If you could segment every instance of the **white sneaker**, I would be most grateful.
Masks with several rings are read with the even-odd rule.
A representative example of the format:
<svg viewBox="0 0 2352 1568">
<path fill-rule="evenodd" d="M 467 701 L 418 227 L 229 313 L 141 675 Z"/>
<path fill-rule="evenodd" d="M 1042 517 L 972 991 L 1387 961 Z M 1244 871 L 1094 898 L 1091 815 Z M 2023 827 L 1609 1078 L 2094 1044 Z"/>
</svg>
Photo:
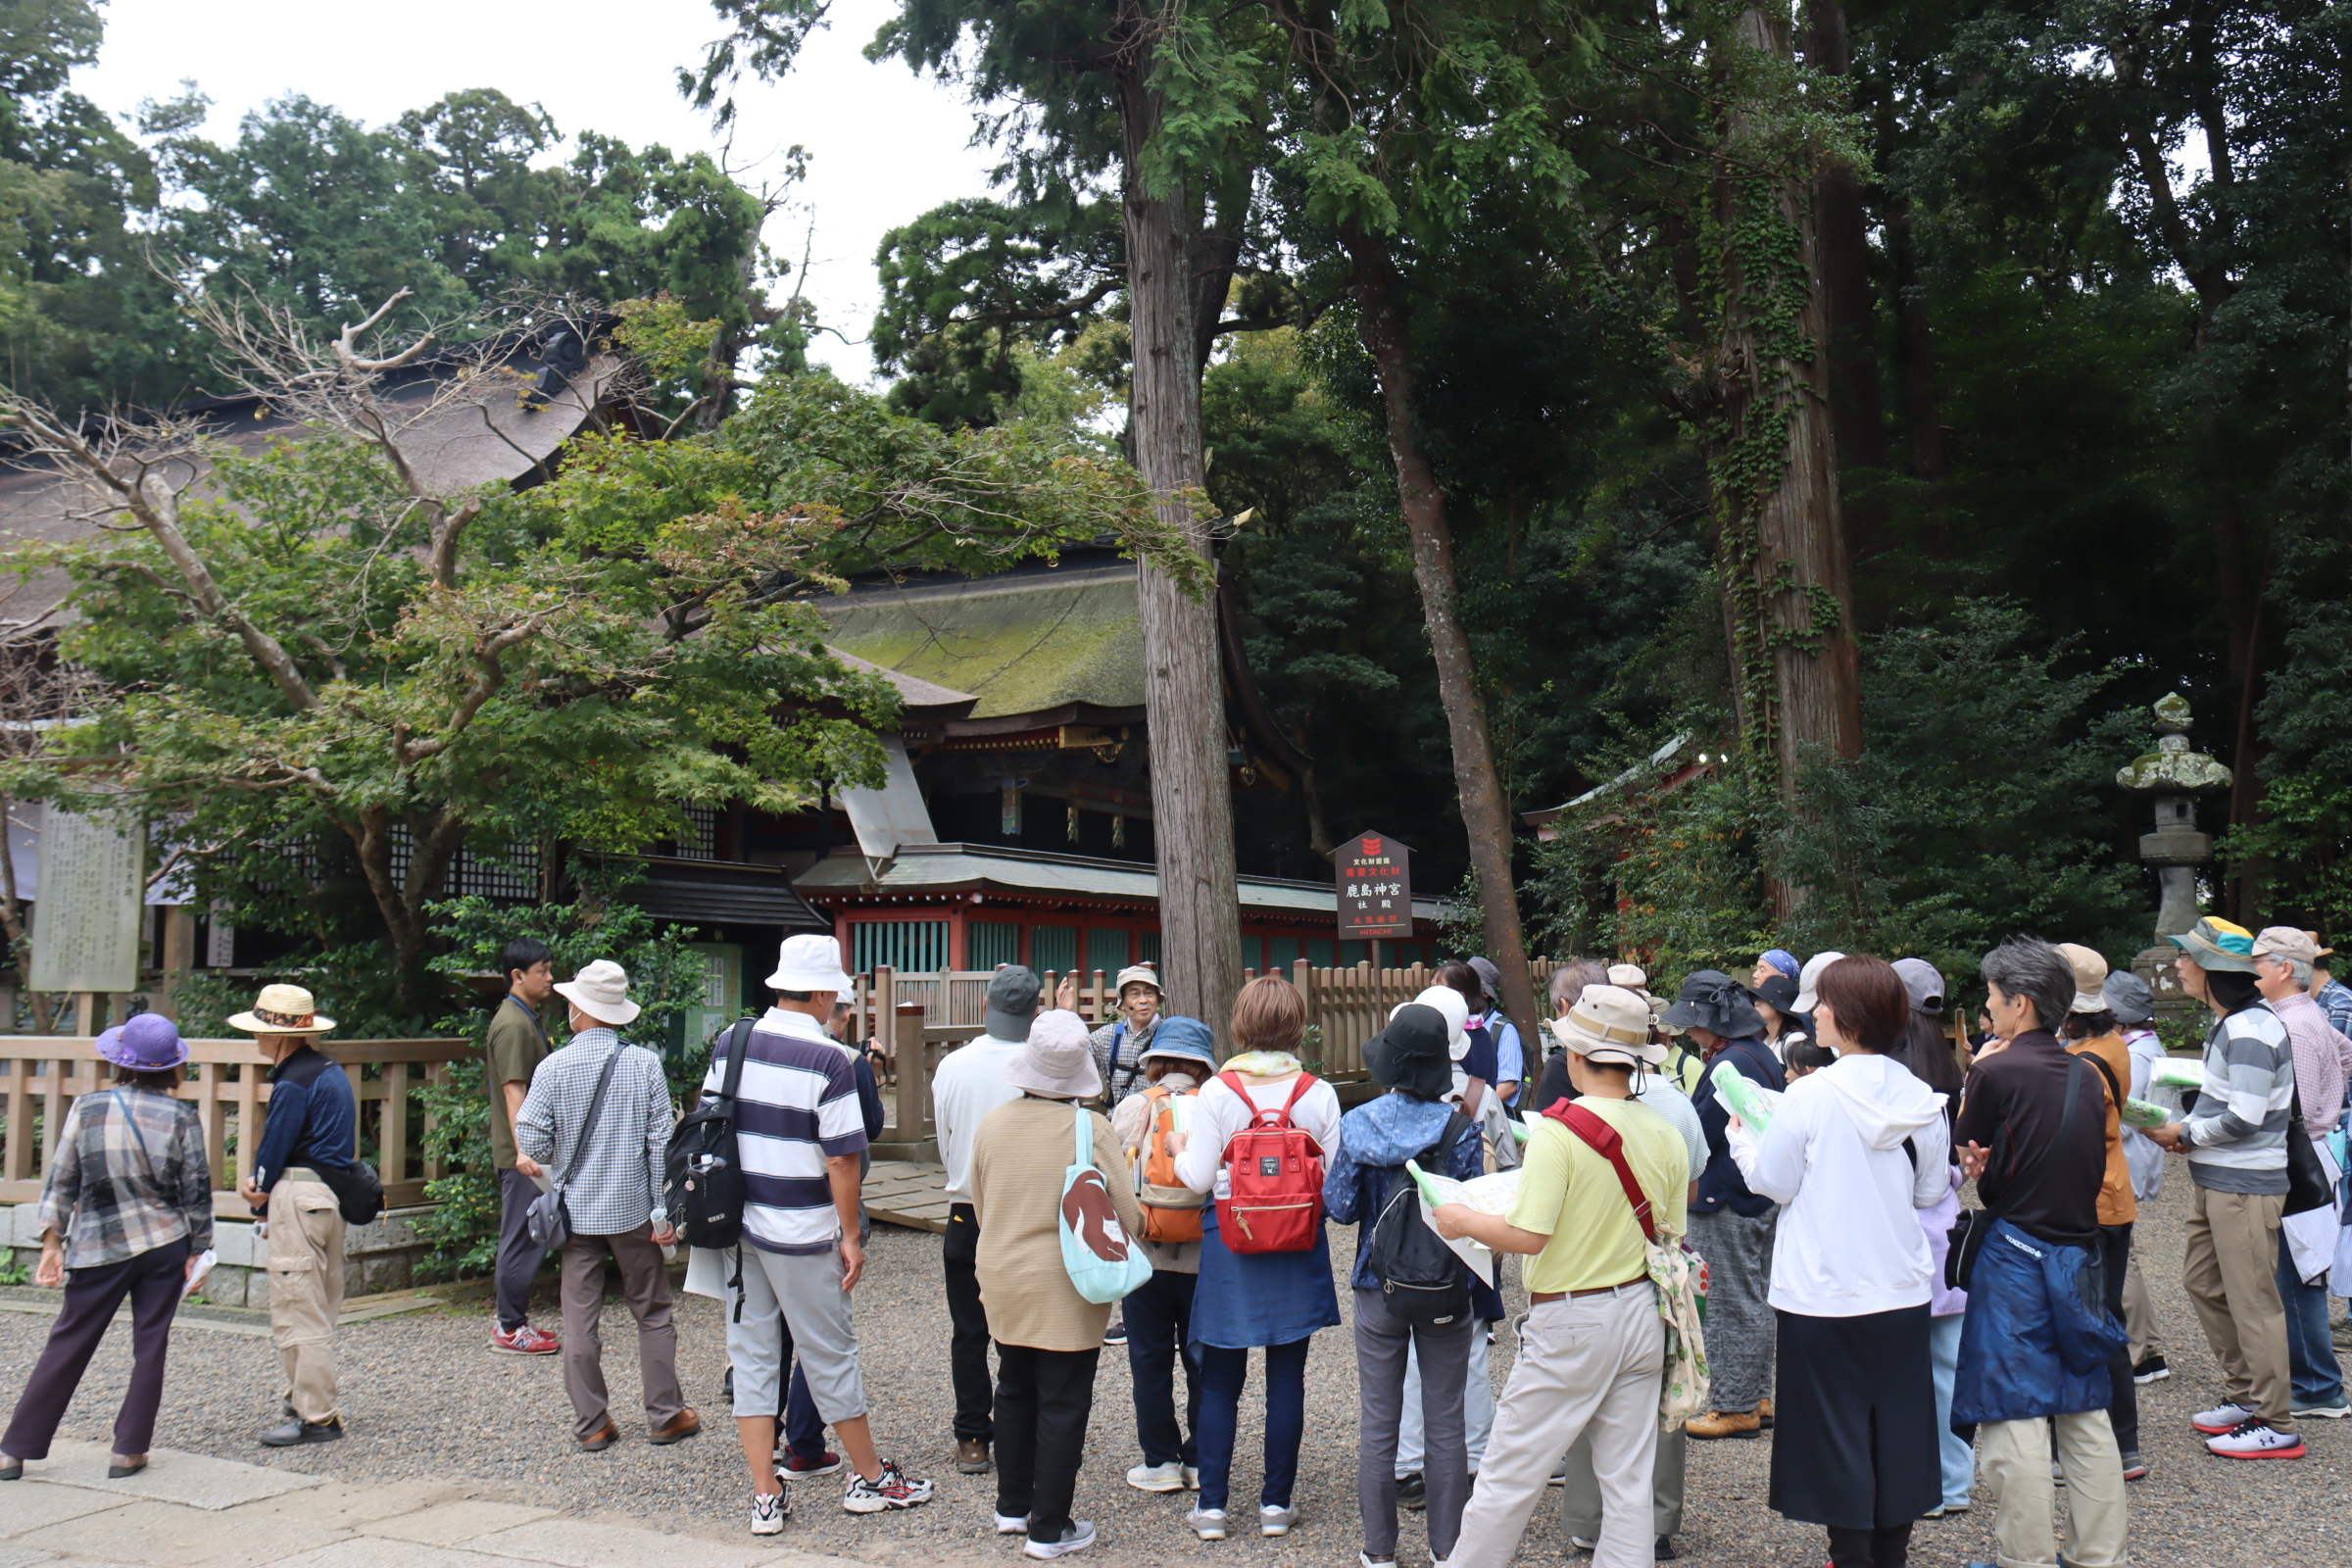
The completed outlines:
<svg viewBox="0 0 2352 1568">
<path fill-rule="evenodd" d="M 1136 1489 L 1150 1493 L 1173 1493 L 1186 1489 L 1185 1467 L 1178 1461 L 1157 1465 L 1140 1465 L 1130 1468 L 1126 1473 L 1127 1484 Z"/>
<path fill-rule="evenodd" d="M 1188 1511 L 1186 1522 L 1199 1538 L 1204 1541 L 1227 1539 L 1227 1513 L 1221 1509 L 1205 1509 L 1196 1505 Z"/>
<path fill-rule="evenodd" d="M 1031 1540 L 1022 1549 L 1025 1556 L 1038 1559 L 1054 1559 L 1083 1550 L 1095 1544 L 1098 1539 L 1097 1527 L 1092 1521 L 1075 1521 L 1071 1533 L 1059 1542 L 1045 1544 Z"/>
<path fill-rule="evenodd" d="M 2255 1407 L 2233 1402 L 2227 1402 L 2216 1407 L 2196 1413 L 2191 1419 L 2196 1430 L 2209 1436 L 2229 1434 L 2259 1413 Z"/>
<path fill-rule="evenodd" d="M 791 1511 L 790 1494 L 788 1489 L 772 1494 L 754 1493 L 751 1533 L 756 1536 L 772 1536 L 781 1534 Z"/>
<path fill-rule="evenodd" d="M 1295 1507 L 1262 1506 L 1259 1512 L 1262 1536 L 1277 1537 L 1286 1535 L 1298 1521 L 1298 1510 Z"/>
<path fill-rule="evenodd" d="M 1359 1568 L 1395 1568 L 1396 1559 L 1392 1557 L 1387 1559 L 1374 1559 L 1359 1549 Z"/>
<path fill-rule="evenodd" d="M 1200 1471 L 1197 1466 L 1182 1466 L 1184 1490 L 1198 1491 L 1200 1487 Z"/>
<path fill-rule="evenodd" d="M 1587 1551 L 1596 1550 L 1597 1541 L 1579 1537 L 1570 1536 L 1570 1544 L 1577 1549 Z"/>
<path fill-rule="evenodd" d="M 1027 1535 L 1029 1521 L 1027 1516 L 1007 1516 L 994 1513 L 995 1533 L 1000 1536 Z"/>
<path fill-rule="evenodd" d="M 2211 1438 L 2207 1444 L 2208 1449 L 2218 1456 L 2236 1459 L 2298 1459 L 2306 1456 L 2306 1446 L 2298 1434 L 2281 1432 L 2258 1420 L 2248 1420 L 2230 1432 Z"/>
<path fill-rule="evenodd" d="M 2316 1404 L 2290 1403 L 2290 1413 L 2298 1420 L 2314 1418 L 2335 1420 L 2352 1416 L 2352 1402 L 2348 1402 L 2344 1396 L 2339 1395 L 2332 1401 Z"/>
</svg>

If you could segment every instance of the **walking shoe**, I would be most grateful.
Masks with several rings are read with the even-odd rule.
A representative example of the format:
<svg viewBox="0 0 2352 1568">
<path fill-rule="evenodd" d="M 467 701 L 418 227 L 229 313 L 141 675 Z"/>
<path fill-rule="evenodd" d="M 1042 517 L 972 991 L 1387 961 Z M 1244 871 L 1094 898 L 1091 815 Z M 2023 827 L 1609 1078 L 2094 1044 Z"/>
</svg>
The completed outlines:
<svg viewBox="0 0 2352 1568">
<path fill-rule="evenodd" d="M 1198 1492 L 1200 1482 L 1200 1471 L 1197 1466 L 1185 1465 L 1182 1469 L 1184 1490 Z"/>
<path fill-rule="evenodd" d="M 511 1332 L 495 1327 L 490 1336 L 490 1348 L 494 1353 L 521 1355 L 549 1355 L 557 1353 L 561 1348 L 559 1337 L 537 1329 L 527 1323 Z"/>
<path fill-rule="evenodd" d="M 1286 1536 L 1298 1521 L 1298 1510 L 1294 1506 L 1279 1507 L 1268 1505 L 1261 1507 L 1259 1511 L 1261 1534 L 1266 1537 Z"/>
<path fill-rule="evenodd" d="M 1125 1346 L 1128 1342 L 1128 1333 L 1123 1320 L 1123 1314 L 1115 1315 L 1106 1328 L 1102 1343 L 1107 1346 Z"/>
<path fill-rule="evenodd" d="M 1001 1514 L 994 1514 L 995 1533 L 1000 1536 L 1026 1536 L 1029 1522 L 1028 1516 L 1007 1516 Z"/>
<path fill-rule="evenodd" d="M 1359 1568 L 1395 1568 L 1396 1559 L 1392 1557 L 1384 1559 L 1373 1559 L 1365 1552 L 1359 1549 Z"/>
<path fill-rule="evenodd" d="M 1676 1561 L 1679 1555 L 1672 1544 L 1671 1537 L 1662 1535 L 1657 1537 L 1653 1552 L 1653 1561 Z"/>
<path fill-rule="evenodd" d="M 1186 1523 L 1201 1541 L 1226 1540 L 1227 1532 L 1227 1515 L 1224 1509 L 1205 1509 L 1196 1505 L 1187 1512 Z"/>
<path fill-rule="evenodd" d="M 1397 1478 L 1396 1489 L 1398 1506 L 1408 1509 L 1419 1509 L 1425 1507 L 1427 1502 L 1426 1480 L 1420 1472 L 1414 1472 Z"/>
<path fill-rule="evenodd" d="M 1092 1521 L 1074 1521 L 1071 1531 L 1061 1541 L 1054 1543 L 1040 1543 L 1032 1539 L 1024 1545 L 1023 1555 L 1038 1559 L 1053 1559 L 1086 1549 L 1096 1544 L 1098 1539 L 1097 1527 Z"/>
<path fill-rule="evenodd" d="M 1774 1405 L 1772 1398 L 1766 1397 L 1759 1400 L 1755 1411 L 1761 1432 L 1773 1430 L 1775 1423 Z"/>
<path fill-rule="evenodd" d="M 2137 1452 L 2121 1454 L 2123 1478 L 2128 1482 L 2143 1480 L 2148 1473 L 2148 1465 Z"/>
<path fill-rule="evenodd" d="M 779 1474 L 791 1479 L 811 1479 L 836 1473 L 842 1468 L 843 1461 L 837 1452 L 826 1450 L 816 1457 L 807 1457 L 787 1450 L 780 1462 Z"/>
<path fill-rule="evenodd" d="M 655 1446 L 668 1446 L 698 1435 L 702 1429 L 699 1413 L 689 1407 L 684 1409 L 667 1424 L 651 1432 L 648 1441 Z"/>
<path fill-rule="evenodd" d="M 774 1494 L 754 1493 L 751 1533 L 756 1536 L 770 1536 L 780 1534 L 791 1511 L 790 1492 L 788 1487 Z"/>
<path fill-rule="evenodd" d="M 579 1440 L 577 1445 L 583 1451 L 598 1452 L 610 1448 L 619 1440 L 620 1435 L 616 1426 L 609 1419 L 602 1429 L 588 1438 Z"/>
<path fill-rule="evenodd" d="M 1572 1536 L 1569 1538 L 1571 1546 L 1579 1550 L 1588 1552 L 1596 1550 L 1597 1544 L 1596 1540 Z"/>
<path fill-rule="evenodd" d="M 2217 1456 L 2235 1459 L 2296 1459 L 2305 1457 L 2307 1449 L 2299 1434 L 2278 1431 L 2259 1419 L 2249 1419 L 2226 1434 L 2213 1437 L 2207 1443 L 2207 1448 Z"/>
<path fill-rule="evenodd" d="M 260 1435 L 259 1441 L 264 1446 L 282 1447 L 340 1440 L 345 1435 L 340 1420 L 338 1416 L 323 1423 L 314 1423 L 294 1418 Z"/>
<path fill-rule="evenodd" d="M 2196 1413 L 2192 1418 L 2192 1424 L 2198 1432 L 2211 1436 L 2229 1434 L 2259 1414 L 2255 1407 L 2232 1402 L 2227 1402 L 2214 1408 Z"/>
<path fill-rule="evenodd" d="M 1762 1420 L 1755 1410 L 1743 1412 L 1713 1411 L 1706 1416 L 1690 1420 L 1686 1425 L 1687 1436 L 1691 1440 L 1704 1441 L 1727 1439 L 1753 1439 L 1762 1431 Z"/>
<path fill-rule="evenodd" d="M 959 1473 L 970 1475 L 987 1474 L 992 1468 L 989 1439 L 966 1438 L 957 1440 L 956 1466 Z"/>
<path fill-rule="evenodd" d="M 2135 1363 L 2132 1374 L 2135 1384 L 2146 1385 L 2167 1379 L 2173 1375 L 2164 1357 L 2158 1354 L 2152 1354 Z"/>
<path fill-rule="evenodd" d="M 893 1461 L 884 1460 L 881 1464 L 881 1476 L 871 1481 L 854 1473 L 844 1496 L 843 1506 L 846 1511 L 862 1514 L 913 1507 L 929 1500 L 933 1490 L 932 1482 L 907 1478 Z"/>
<path fill-rule="evenodd" d="M 1126 1473 L 1126 1483 L 1135 1489 L 1151 1493 L 1171 1493 L 1185 1490 L 1184 1466 L 1178 1461 L 1157 1465 L 1140 1465 L 1130 1468 Z"/>
<path fill-rule="evenodd" d="M 1564 1457 L 1557 1463 L 1547 1482 L 1547 1486 L 1558 1487 L 1564 1487 L 1566 1482 L 1566 1465 Z"/>
<path fill-rule="evenodd" d="M 2352 1348 L 2352 1315 L 2334 1324 L 2331 1330 L 2331 1342 L 2336 1348 Z"/>
<path fill-rule="evenodd" d="M 2352 1414 L 2352 1402 L 2348 1402 L 2344 1395 L 2339 1394 L 2332 1401 L 2309 1404 L 2296 1402 L 2290 1404 L 2291 1413 L 2297 1418 L 2341 1419 Z"/>
</svg>

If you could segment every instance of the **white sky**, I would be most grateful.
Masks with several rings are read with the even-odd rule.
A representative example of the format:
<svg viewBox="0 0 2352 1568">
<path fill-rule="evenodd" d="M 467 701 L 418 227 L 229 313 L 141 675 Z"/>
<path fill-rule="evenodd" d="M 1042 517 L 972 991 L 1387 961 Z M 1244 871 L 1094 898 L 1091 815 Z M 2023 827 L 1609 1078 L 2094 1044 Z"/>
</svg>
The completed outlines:
<svg viewBox="0 0 2352 1568">
<path fill-rule="evenodd" d="M 78 74 L 74 85 L 103 107 L 126 117 L 142 99 L 175 97 L 181 78 L 193 78 L 216 104 L 206 134 L 226 141 L 242 114 L 275 96 L 300 92 L 378 126 L 460 88 L 495 87 L 515 100 L 542 104 L 564 134 L 591 128 L 629 142 L 720 152 L 719 138 L 674 88 L 675 69 L 697 64 L 720 25 L 706 0 L 573 0 L 558 5 L 502 0 L 406 0 L 396 7 L 340 9 L 312 0 L 239 0 L 225 11 L 173 0 L 107 0 L 107 32 L 99 65 Z M 992 155 L 968 146 L 974 120 L 957 91 L 917 77 L 898 61 L 869 65 L 859 53 L 894 8 L 890 0 L 833 0 L 831 25 L 814 35 L 792 75 L 777 86 L 744 83 L 733 143 L 739 178 L 755 189 L 781 166 L 776 154 L 797 141 L 810 152 L 809 174 L 794 205 L 772 218 L 765 240 L 797 265 L 811 216 L 815 243 L 806 290 L 823 323 L 860 343 L 820 335 L 813 353 L 853 382 L 871 375 L 864 339 L 879 296 L 871 258 L 883 233 L 950 198 L 983 193 Z"/>
</svg>

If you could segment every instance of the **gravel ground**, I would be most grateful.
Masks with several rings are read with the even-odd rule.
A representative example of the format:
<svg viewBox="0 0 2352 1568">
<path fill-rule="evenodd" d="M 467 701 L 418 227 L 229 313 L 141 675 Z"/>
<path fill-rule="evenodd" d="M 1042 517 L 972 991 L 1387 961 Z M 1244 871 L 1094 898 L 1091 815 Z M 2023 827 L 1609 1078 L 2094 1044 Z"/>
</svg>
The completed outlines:
<svg viewBox="0 0 2352 1568">
<path fill-rule="evenodd" d="M 252 1435 L 275 1419 L 276 1358 L 266 1341 L 193 1329 L 177 1334 L 158 1444 L 362 1481 L 461 1477 L 489 1495 L 697 1535 L 739 1532 L 747 1485 L 722 1396 L 723 1323 L 717 1302 L 680 1297 L 681 1366 L 689 1396 L 710 1427 L 698 1440 L 663 1449 L 643 1443 L 643 1415 L 625 1413 L 635 1382 L 634 1337 L 617 1302 L 607 1308 L 608 1377 L 623 1396 L 625 1443 L 600 1455 L 575 1453 L 558 1365 L 486 1353 L 478 1308 L 355 1324 L 339 1334 L 349 1439 L 281 1456 L 253 1444 Z M 2136 1560 L 2154 1564 L 2352 1563 L 2352 1423 L 2311 1422 L 2304 1462 L 2230 1463 L 2206 1455 L 2185 1418 L 2221 1395 L 2217 1371 L 2178 1283 L 2188 1184 L 2177 1165 L 2163 1201 L 2142 1212 L 2141 1241 L 2175 1377 L 2141 1391 L 2143 1442 L 2153 1474 L 2130 1490 Z M 904 1514 L 856 1518 L 839 1510 L 830 1481 L 806 1484 L 782 1544 L 908 1567 L 1018 1560 L 1012 1544 L 990 1535 L 991 1480 L 955 1474 L 937 1237 L 884 1227 L 875 1236 L 858 1314 L 875 1426 L 884 1452 L 939 1483 L 934 1502 Z M 1217 1559 L 1271 1565 L 1352 1563 L 1359 1543 L 1353 1500 L 1355 1403 L 1351 1341 L 1346 1328 L 1317 1335 L 1309 1364 L 1308 1429 L 1297 1500 L 1304 1521 L 1288 1539 L 1199 1544 L 1181 1524 L 1185 1497 L 1146 1495 L 1124 1486 L 1123 1469 L 1138 1461 L 1124 1355 L 1105 1351 L 1077 1514 L 1101 1523 L 1104 1543 L 1085 1559 L 1127 1568 Z M 1688 1562 L 1818 1568 L 1824 1554 L 1818 1530 L 1783 1521 L 1765 1506 L 1772 1438 L 1692 1446 L 1687 1526 L 1677 1541 Z M 1918 1527 L 1914 1561 L 1937 1568 L 1990 1555 L 1989 1502 L 1981 1487 L 1971 1515 Z M 64 1428 L 68 1435 L 104 1440 L 127 1366 L 123 1335 L 103 1346 Z M 0 1313 L 0 1387 L 16 1388 L 42 1342 L 42 1319 Z M 1540 1508 L 1517 1561 L 1550 1563 L 1569 1550 L 1552 1509 Z M 1416 1515 L 1407 1515 L 1400 1560 L 1414 1568 L 1427 1560 Z M 1246 1451 L 1234 1476 L 1236 1499 L 1253 1499 L 1258 1463 Z M 1344 1280 L 1351 1232 L 1335 1232 L 1335 1263 Z M 1507 1332 L 1494 1358 L 1497 1388 L 1508 1373 Z M 1253 1398 L 1243 1414 L 1246 1434 L 1259 1421 Z"/>
</svg>

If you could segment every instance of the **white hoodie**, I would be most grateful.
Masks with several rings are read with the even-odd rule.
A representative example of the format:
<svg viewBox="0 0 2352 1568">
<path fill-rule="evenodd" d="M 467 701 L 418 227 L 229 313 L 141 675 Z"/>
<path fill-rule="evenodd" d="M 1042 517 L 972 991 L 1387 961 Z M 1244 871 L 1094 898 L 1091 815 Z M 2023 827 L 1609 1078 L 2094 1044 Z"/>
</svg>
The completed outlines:
<svg viewBox="0 0 2352 1568">
<path fill-rule="evenodd" d="M 1769 1301 L 1777 1309 L 1818 1318 L 1857 1316 L 1928 1304 L 1932 1254 L 1914 1209 L 1932 1207 L 1949 1193 L 1949 1130 L 1941 1111 L 1946 1097 L 1932 1091 L 1900 1062 L 1858 1052 L 1790 1084 L 1761 1140 L 1745 1125 L 1729 1136 L 1732 1155 L 1752 1191 L 1788 1205 L 1778 1220 Z M 1902 1146 L 1908 1138 L 1917 1155 L 1916 1167 Z"/>
</svg>

